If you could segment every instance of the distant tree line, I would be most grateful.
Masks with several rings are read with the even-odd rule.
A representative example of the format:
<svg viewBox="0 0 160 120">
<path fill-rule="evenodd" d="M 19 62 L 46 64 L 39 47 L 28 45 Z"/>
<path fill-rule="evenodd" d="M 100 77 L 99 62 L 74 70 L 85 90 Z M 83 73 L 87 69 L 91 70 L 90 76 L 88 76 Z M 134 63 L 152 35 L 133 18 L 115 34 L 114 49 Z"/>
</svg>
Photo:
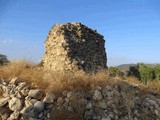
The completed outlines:
<svg viewBox="0 0 160 120">
<path fill-rule="evenodd" d="M 154 80 L 160 80 L 160 65 L 152 66 L 146 65 L 148 64 L 141 63 L 139 64 L 138 64 L 135 66 L 130 66 L 128 73 L 127 77 L 128 76 L 133 76 L 140 80 L 142 82 L 146 84 L 148 82 Z"/>
</svg>

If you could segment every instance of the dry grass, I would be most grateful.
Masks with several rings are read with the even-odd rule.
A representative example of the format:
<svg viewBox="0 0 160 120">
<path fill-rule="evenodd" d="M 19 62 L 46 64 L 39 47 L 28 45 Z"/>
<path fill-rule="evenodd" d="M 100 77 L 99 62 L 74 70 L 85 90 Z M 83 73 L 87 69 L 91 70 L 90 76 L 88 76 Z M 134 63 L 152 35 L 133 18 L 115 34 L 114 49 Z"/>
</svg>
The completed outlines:
<svg viewBox="0 0 160 120">
<path fill-rule="evenodd" d="M 160 91 L 160 80 L 153 80 L 155 81 L 150 81 L 146 86 L 146 88 L 151 89 L 149 90 L 156 91 L 158 94 Z"/>
<path fill-rule="evenodd" d="M 0 78 L 2 78 L 8 81 L 10 81 L 12 78 L 17 77 L 21 78 L 21 79 L 33 84 L 34 83 L 38 84 L 39 85 L 43 88 L 43 86 L 46 86 L 47 85 L 43 78 L 44 71 L 41 69 L 43 68 L 35 69 L 37 66 L 37 65 L 29 61 L 23 60 L 15 60 L 17 61 L 13 61 L 8 64 L 4 66 L 0 66 Z"/>
<path fill-rule="evenodd" d="M 9 63 L 10 64 L 4 66 L 0 66 L 0 78 L 4 78 L 4 79 L 9 81 L 13 78 L 15 77 L 19 77 L 23 80 L 27 81 L 29 83 L 35 84 L 44 90 L 49 91 L 47 90 L 51 90 L 55 92 L 56 93 L 60 92 L 64 90 L 70 90 L 79 91 L 83 90 L 84 91 L 90 89 L 90 88 L 98 85 L 102 85 L 102 86 L 109 82 L 109 78 L 106 72 L 102 72 L 92 75 L 81 73 L 77 73 L 73 75 L 74 74 L 68 73 L 59 73 L 48 71 L 46 71 L 41 67 L 29 61 L 21 60 L 17 60 L 19 61 L 13 61 Z"/>
<path fill-rule="evenodd" d="M 68 73 L 58 73 L 50 71 L 46 71 L 41 67 L 36 64 L 29 61 L 23 60 L 16 60 L 18 61 L 13 61 L 9 63 L 10 64 L 4 66 L 0 66 L 0 78 L 3 78 L 9 81 L 10 80 L 15 77 L 19 77 L 23 80 L 27 81 L 28 83 L 35 84 L 40 88 L 46 91 L 50 90 L 56 92 L 54 93 L 58 93 L 64 90 L 84 91 L 86 91 L 91 88 L 98 85 L 101 86 L 105 86 L 108 84 L 117 84 L 117 80 L 118 81 L 122 78 L 114 77 L 116 78 L 110 77 L 109 78 L 107 71 L 102 71 L 96 74 L 91 75 L 82 73 L 77 73 L 73 75 L 74 74 Z M 160 90 L 160 81 L 154 81 L 150 82 L 146 85 L 141 84 L 136 78 L 130 77 L 128 77 L 124 79 L 128 80 L 126 81 L 134 85 L 139 86 L 145 89 L 155 90 L 159 92 Z"/>
<path fill-rule="evenodd" d="M 96 74 L 91 75 L 82 73 L 70 74 L 72 73 L 58 73 L 50 71 L 46 71 L 41 67 L 34 63 L 23 60 L 18 60 L 20 61 L 13 61 L 9 63 L 10 64 L 4 66 L 0 66 L 0 78 L 3 78 L 8 81 L 15 77 L 19 77 L 23 80 L 33 85 L 37 85 L 40 88 L 45 91 L 52 91 L 57 95 L 63 91 L 66 90 L 83 93 L 88 90 L 93 88 L 96 86 L 104 86 L 108 85 L 108 84 L 112 86 L 117 85 L 121 85 L 123 89 L 129 93 L 128 98 L 126 98 L 123 105 L 124 105 L 128 106 L 128 110 L 132 107 L 131 102 L 132 104 L 132 98 L 135 94 L 134 91 L 134 87 L 132 90 L 129 84 L 131 84 L 137 86 L 142 90 L 145 91 L 153 90 L 159 92 L 160 90 L 160 81 L 153 81 L 149 83 L 146 85 L 141 84 L 137 79 L 132 77 L 124 78 L 115 77 L 115 78 L 108 76 L 108 75 L 107 71 L 102 71 Z M 84 111 L 83 107 L 79 104 L 78 100 L 74 100 L 74 103 L 73 101 L 75 107 L 74 112 L 55 111 L 53 112 L 57 114 L 54 114 L 53 119 L 59 120 L 63 119 L 68 120 L 73 120 L 77 119 L 78 120 L 82 120 L 83 118 Z M 144 93 L 140 93 L 142 97 L 142 95 Z M 124 85 L 122 84 L 125 83 Z"/>
</svg>

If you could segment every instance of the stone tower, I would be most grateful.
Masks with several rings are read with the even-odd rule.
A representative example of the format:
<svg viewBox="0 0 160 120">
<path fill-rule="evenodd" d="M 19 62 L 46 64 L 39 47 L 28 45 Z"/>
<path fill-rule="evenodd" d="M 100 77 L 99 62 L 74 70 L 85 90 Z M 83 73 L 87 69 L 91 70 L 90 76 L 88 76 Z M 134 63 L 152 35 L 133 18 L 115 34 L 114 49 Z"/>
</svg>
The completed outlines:
<svg viewBox="0 0 160 120">
<path fill-rule="evenodd" d="M 81 70 L 85 72 L 95 72 L 98 70 L 105 69 L 106 67 L 106 59 L 107 61 L 106 54 L 104 45 L 105 39 L 104 41 L 103 36 L 97 33 L 96 30 L 93 30 L 80 23 L 67 23 L 65 24 L 57 24 L 53 26 L 49 33 L 45 42 L 46 51 L 43 57 L 42 62 L 45 69 L 49 69 L 54 71 L 61 72 L 69 71 L 74 72 Z"/>
</svg>

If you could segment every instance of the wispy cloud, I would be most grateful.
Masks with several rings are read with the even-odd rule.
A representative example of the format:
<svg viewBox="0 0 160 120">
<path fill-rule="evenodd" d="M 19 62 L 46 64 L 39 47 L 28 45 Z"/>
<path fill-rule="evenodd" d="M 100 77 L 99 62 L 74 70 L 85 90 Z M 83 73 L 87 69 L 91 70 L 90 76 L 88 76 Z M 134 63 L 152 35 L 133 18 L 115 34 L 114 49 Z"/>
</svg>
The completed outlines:
<svg viewBox="0 0 160 120">
<path fill-rule="evenodd" d="M 13 43 L 13 40 L 11 38 L 7 40 L 2 40 L 1 43 L 4 44 L 9 44 Z"/>
</svg>

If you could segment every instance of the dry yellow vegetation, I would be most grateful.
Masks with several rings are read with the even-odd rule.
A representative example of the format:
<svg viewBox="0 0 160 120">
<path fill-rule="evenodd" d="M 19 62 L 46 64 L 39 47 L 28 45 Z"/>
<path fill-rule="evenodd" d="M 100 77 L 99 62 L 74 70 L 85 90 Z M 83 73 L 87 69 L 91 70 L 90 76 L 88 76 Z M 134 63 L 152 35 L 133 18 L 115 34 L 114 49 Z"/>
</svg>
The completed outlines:
<svg viewBox="0 0 160 120">
<path fill-rule="evenodd" d="M 145 85 L 139 82 L 136 78 L 132 77 L 122 77 L 124 78 L 117 77 L 113 77 L 109 76 L 107 71 L 102 71 L 98 73 L 94 74 L 90 74 L 78 73 L 74 74 L 74 75 L 70 73 L 58 73 L 50 71 L 45 71 L 42 66 L 39 65 L 29 61 L 23 60 L 19 60 L 17 61 L 13 61 L 4 66 L 0 66 L 0 78 L 3 79 L 8 80 L 8 83 L 12 78 L 16 77 L 20 77 L 23 81 L 25 81 L 28 83 L 33 87 L 38 87 L 44 91 L 45 92 L 49 91 L 53 91 L 57 95 L 61 93 L 65 90 L 76 92 L 80 92 L 82 94 L 89 90 L 94 88 L 98 86 L 104 87 L 107 85 L 114 86 L 118 84 L 122 86 L 123 91 L 127 91 L 128 94 L 127 97 L 121 106 L 119 106 L 119 111 L 122 111 L 124 106 L 126 106 L 129 112 L 132 105 L 133 96 L 138 96 L 142 97 L 148 94 L 148 90 L 150 92 L 159 92 L 160 90 L 160 82 L 158 81 L 149 82 L 147 85 Z M 83 120 L 84 109 L 75 99 L 75 102 L 73 102 L 75 107 L 75 111 L 68 113 L 70 112 L 60 111 L 55 111 L 53 112 L 57 114 L 53 114 L 52 118 L 58 120 L 65 119 L 63 118 L 70 120 L 75 120 L 75 118 L 81 120 Z M 137 86 L 137 89 L 141 89 L 141 92 L 137 94 L 134 89 L 130 87 L 130 84 Z"/>
<path fill-rule="evenodd" d="M 55 92 L 56 93 L 58 93 L 64 90 L 84 91 L 88 89 L 92 88 L 95 86 L 104 86 L 108 84 L 117 84 L 117 83 L 122 81 L 126 82 L 139 86 L 143 89 L 150 90 L 156 92 L 156 91 L 159 92 L 160 90 L 160 81 L 152 81 L 145 85 L 139 82 L 136 78 L 132 77 L 127 77 L 123 78 L 117 77 L 111 77 L 108 75 L 108 71 L 103 71 L 99 72 L 96 74 L 86 74 L 78 72 L 75 74 L 74 75 L 70 73 L 58 73 L 50 71 L 45 71 L 42 66 L 41 66 L 30 61 L 22 60 L 14 60 L 16 61 L 12 61 L 6 65 L 2 66 L 0 66 L 0 78 L 2 78 L 9 81 L 10 80 L 15 77 L 19 77 L 23 80 L 28 82 L 29 83 L 34 86 L 35 85 L 45 91 L 51 90 Z"/>
</svg>

